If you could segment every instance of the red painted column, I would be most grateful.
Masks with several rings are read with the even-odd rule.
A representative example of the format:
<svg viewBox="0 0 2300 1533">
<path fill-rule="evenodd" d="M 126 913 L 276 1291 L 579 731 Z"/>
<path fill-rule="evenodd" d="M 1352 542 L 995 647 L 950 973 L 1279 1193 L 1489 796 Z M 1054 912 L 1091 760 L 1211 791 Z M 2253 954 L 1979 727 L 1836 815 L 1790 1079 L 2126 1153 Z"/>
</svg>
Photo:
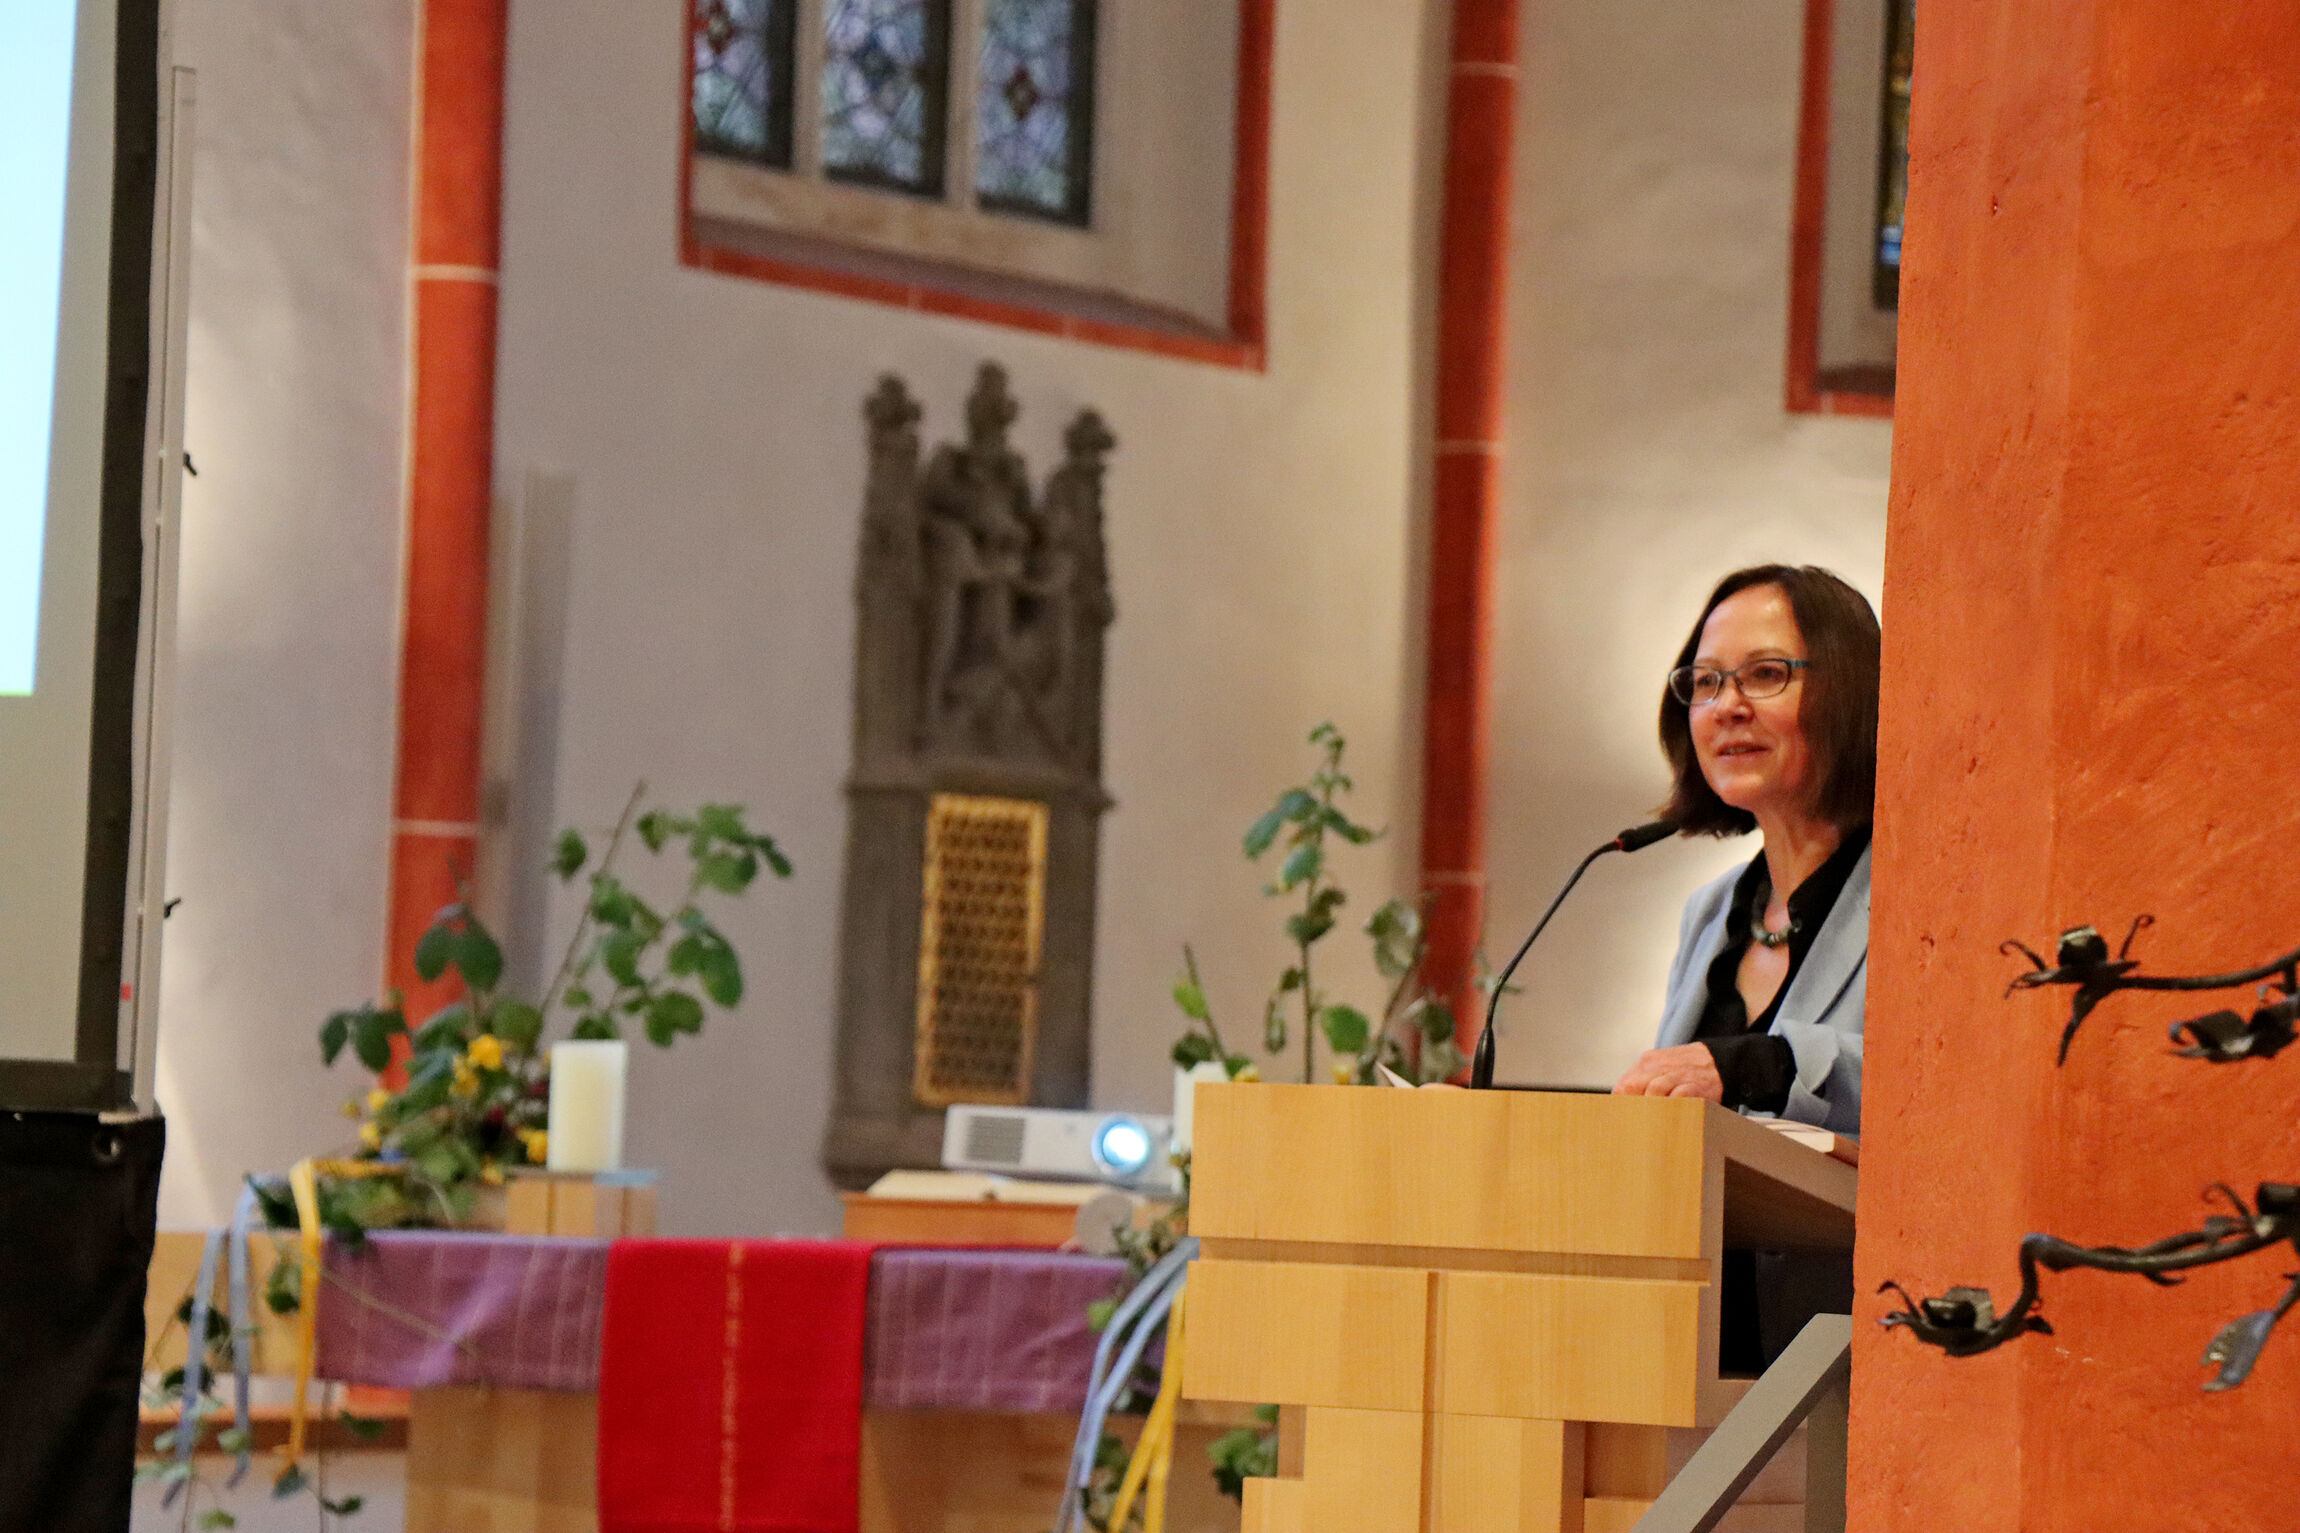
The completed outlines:
<svg viewBox="0 0 2300 1533">
<path fill-rule="evenodd" d="M 413 946 L 435 913 L 472 874 L 478 839 L 494 390 L 507 0 L 425 0 L 419 24 L 412 285 L 411 405 L 397 758 L 385 983 L 405 993 L 416 1017 L 453 998 L 452 983 L 422 984 L 412 969 Z"/>
<path fill-rule="evenodd" d="M 1876 1326 L 1886 1278 L 1927 1294 L 1970 1283 L 2011 1301 L 2024 1232 L 2130 1247 L 2204 1224 L 2206 1185 L 2300 1180 L 2300 1055 L 2221 1068 L 2169 1056 L 2166 1026 L 2252 996 L 2124 993 L 2104 1001 L 2054 1068 L 2068 990 L 2003 994 L 2021 964 L 1996 946 L 2015 936 L 2047 951 L 2060 929 L 2092 923 L 2119 942 L 2134 915 L 2155 915 L 2135 954 L 2160 974 L 2235 969 L 2300 943 L 2300 900 L 2288 891 L 2300 802 L 2300 8 L 2162 0 L 1972 0 L 1921 7 L 1886 587 L 1885 663 L 1868 1012 L 1849 1526 L 1858 1533 L 2078 1533 L 2289 1528 L 2300 1474 L 2300 1329 L 2287 1320 L 2241 1389 L 2204 1395 L 2199 1355 L 2224 1322 L 2275 1303 L 2293 1263 L 2289 1248 L 2194 1273 L 2179 1289 L 2086 1271 L 2045 1276 L 2043 1314 L 2056 1329 L 1973 1359 L 1953 1360 Z"/>
<path fill-rule="evenodd" d="M 1517 0 L 1457 0 L 1451 42 L 1439 279 L 1434 463 L 1420 850 L 1422 890 L 1431 903 L 1425 971 L 1434 987 L 1455 999 L 1458 1034 L 1468 1049 L 1479 1023 L 1472 968 L 1484 915 L 1488 760 L 1492 712 L 1491 653 L 1495 535 L 1500 479 L 1518 35 Z"/>
</svg>

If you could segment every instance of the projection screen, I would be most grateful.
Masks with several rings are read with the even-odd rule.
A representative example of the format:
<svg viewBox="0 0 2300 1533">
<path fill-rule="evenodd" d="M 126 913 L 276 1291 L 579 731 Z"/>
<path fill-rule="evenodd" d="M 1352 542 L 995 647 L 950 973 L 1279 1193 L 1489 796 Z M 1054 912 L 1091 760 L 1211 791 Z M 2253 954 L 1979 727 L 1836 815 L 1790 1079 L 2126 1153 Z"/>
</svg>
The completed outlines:
<svg viewBox="0 0 2300 1533">
<path fill-rule="evenodd" d="M 160 0 L 0 0 L 0 1107 L 125 1107 L 132 1060 L 121 1042 L 121 1014 L 136 998 L 132 861 L 142 834 L 138 753 L 149 754 L 152 599 L 154 402 L 166 391 L 154 342 L 154 215 L 169 168 L 161 165 Z"/>
</svg>

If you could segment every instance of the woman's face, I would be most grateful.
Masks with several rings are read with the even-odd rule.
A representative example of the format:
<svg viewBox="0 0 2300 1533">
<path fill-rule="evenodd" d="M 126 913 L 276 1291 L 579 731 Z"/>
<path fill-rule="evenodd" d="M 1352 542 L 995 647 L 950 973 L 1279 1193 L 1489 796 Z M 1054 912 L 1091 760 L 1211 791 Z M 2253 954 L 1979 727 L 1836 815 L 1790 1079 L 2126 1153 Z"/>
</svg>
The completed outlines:
<svg viewBox="0 0 2300 1533">
<path fill-rule="evenodd" d="M 1692 705 L 1688 714 L 1698 763 L 1711 787 L 1727 805 L 1759 815 L 1803 812 L 1812 795 L 1812 759 L 1799 717 L 1805 673 L 1799 670 L 1782 693 L 1751 701 L 1736 683 L 1728 682 L 1712 703 Z M 1806 659 L 1806 649 L 1785 590 L 1774 584 L 1746 588 L 1721 602 L 1705 620 L 1693 664 L 1729 672 L 1760 658 Z"/>
</svg>

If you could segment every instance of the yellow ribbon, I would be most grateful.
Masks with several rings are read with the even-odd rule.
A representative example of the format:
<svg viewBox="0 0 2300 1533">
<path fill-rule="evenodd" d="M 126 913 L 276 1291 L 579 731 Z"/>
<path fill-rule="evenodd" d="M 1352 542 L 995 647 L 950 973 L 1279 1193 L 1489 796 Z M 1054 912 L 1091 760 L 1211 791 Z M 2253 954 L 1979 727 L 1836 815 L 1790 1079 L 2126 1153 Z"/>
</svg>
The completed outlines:
<svg viewBox="0 0 2300 1533">
<path fill-rule="evenodd" d="M 399 1174 L 400 1166 L 384 1162 L 307 1158 L 294 1164 L 288 1177 L 298 1216 L 300 1253 L 297 1353 L 288 1441 L 283 1450 L 287 1466 L 299 1464 L 306 1446 L 308 1393 L 315 1363 L 316 1317 L 321 1279 L 322 1233 L 316 1187 L 317 1175 L 365 1178 Z"/>
<path fill-rule="evenodd" d="M 1161 1385 L 1122 1480 L 1108 1525 L 1114 1533 L 1122 1533 L 1137 1494 L 1144 1492 L 1144 1533 L 1163 1533 L 1167 1483 L 1171 1464 L 1176 1414 L 1181 1392 L 1181 1363 L 1186 1293 L 1178 1289 L 1169 1315 Z"/>
</svg>

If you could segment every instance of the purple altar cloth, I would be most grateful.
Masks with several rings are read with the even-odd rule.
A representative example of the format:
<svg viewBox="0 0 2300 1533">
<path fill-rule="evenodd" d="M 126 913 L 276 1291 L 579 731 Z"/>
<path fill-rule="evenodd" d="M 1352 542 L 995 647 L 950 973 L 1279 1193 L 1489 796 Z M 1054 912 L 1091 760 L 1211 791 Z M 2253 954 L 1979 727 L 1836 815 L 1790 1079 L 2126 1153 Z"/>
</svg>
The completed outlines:
<svg viewBox="0 0 2300 1533">
<path fill-rule="evenodd" d="M 403 1389 L 459 1384 L 577 1392 L 596 1390 L 608 1241 L 447 1232 L 382 1232 L 357 1253 L 329 1242 L 317 1325 L 317 1375 L 342 1382 Z M 874 1254 L 866 1319 L 865 1402 L 870 1407 L 1024 1412 L 1075 1411 L 1083 1404 L 1096 1338 L 1085 1323 L 1086 1305 L 1113 1292 L 1124 1269 L 1118 1260 L 1044 1251 L 887 1247 Z"/>
<path fill-rule="evenodd" d="M 865 1403 L 874 1408 L 936 1408 L 1010 1412 L 1076 1412 L 1084 1404 L 1097 1337 L 1087 1326 L 1086 1306 L 1113 1293 L 1124 1264 L 1112 1259 L 1034 1251 L 889 1248 L 874 1254 L 867 1303 Z"/>
<path fill-rule="evenodd" d="M 523 1389 L 582 1392 L 596 1390 L 608 1240 L 550 1239 L 461 1232 L 378 1232 L 356 1252 L 331 1239 L 324 1253 L 316 1348 L 316 1375 L 344 1382 L 402 1389 L 480 1383 Z"/>
</svg>

